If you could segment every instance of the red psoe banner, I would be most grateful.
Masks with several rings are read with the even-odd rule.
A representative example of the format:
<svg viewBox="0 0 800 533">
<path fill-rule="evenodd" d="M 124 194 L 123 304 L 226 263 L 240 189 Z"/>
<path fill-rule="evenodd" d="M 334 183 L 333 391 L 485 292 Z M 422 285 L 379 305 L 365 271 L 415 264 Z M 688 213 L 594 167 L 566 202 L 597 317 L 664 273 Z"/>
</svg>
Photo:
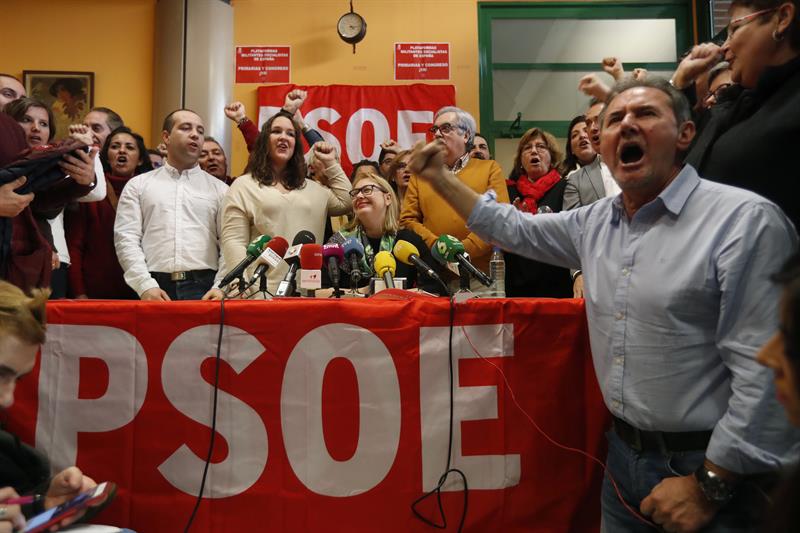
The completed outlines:
<svg viewBox="0 0 800 533">
<path fill-rule="evenodd" d="M 342 156 L 342 166 L 349 175 L 352 164 L 365 159 L 377 161 L 380 151 L 380 143 L 393 138 L 404 149 L 411 148 L 417 141 L 426 141 L 428 128 L 432 125 L 434 113 L 444 106 L 455 105 L 455 87 L 451 85 L 436 85 L 415 84 L 392 86 L 351 86 L 345 85 L 311 86 L 286 85 L 258 87 L 259 127 L 280 109 L 288 92 L 296 87 L 308 91 L 308 97 L 300 110 L 307 124 L 321 133 L 325 140 L 333 144 Z"/>
<path fill-rule="evenodd" d="M 449 43 L 396 43 L 394 49 L 394 58 L 395 80 L 448 80 L 450 76 L 450 66 Z"/>
<path fill-rule="evenodd" d="M 290 83 L 291 67 L 291 46 L 236 46 L 236 83 Z"/>
<path fill-rule="evenodd" d="M 204 495 L 192 532 L 424 532 L 433 530 L 412 515 L 410 504 L 435 486 L 446 467 L 450 423 L 449 302 L 441 299 L 401 301 L 292 301 L 225 303 L 215 446 Z M 74 463 L 98 480 L 113 480 L 120 486 L 117 499 L 98 520 L 150 533 L 182 531 L 196 500 L 210 437 L 215 354 L 221 315 L 219 303 L 68 302 L 48 304 L 48 340 L 36 369 L 18 383 L 16 404 L 9 412 L 12 430 L 47 453 L 57 468 Z M 470 489 L 465 532 L 582 532 L 598 530 L 601 471 L 583 456 L 557 448 L 536 431 L 515 404 L 494 364 L 503 371 L 520 406 L 556 441 L 604 457 L 603 430 L 609 421 L 591 367 L 583 305 L 579 301 L 485 300 L 456 305 L 452 334 L 453 410 L 451 467 L 464 471 Z M 450 476 L 441 493 L 449 531 L 455 531 L 463 508 L 460 479 Z M 420 513 L 439 522 L 434 500 L 419 505 Z"/>
</svg>

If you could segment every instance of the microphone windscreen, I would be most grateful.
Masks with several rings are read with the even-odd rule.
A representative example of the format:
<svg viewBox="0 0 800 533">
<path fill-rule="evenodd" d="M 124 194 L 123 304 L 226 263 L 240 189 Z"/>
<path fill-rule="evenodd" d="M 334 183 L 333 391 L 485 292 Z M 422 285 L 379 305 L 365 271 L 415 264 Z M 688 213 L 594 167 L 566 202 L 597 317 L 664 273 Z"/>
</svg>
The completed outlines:
<svg viewBox="0 0 800 533">
<path fill-rule="evenodd" d="M 356 239 L 350 236 L 345 242 L 343 246 L 343 251 L 345 256 L 348 257 L 353 253 L 356 253 L 359 259 L 364 256 L 364 246 Z"/>
<path fill-rule="evenodd" d="M 437 240 L 435 244 L 441 256 L 449 262 L 453 262 L 457 261 L 457 255 L 465 253 L 465 249 L 463 243 L 455 237 L 446 234 L 440 236 Z"/>
<path fill-rule="evenodd" d="M 397 260 L 405 264 L 412 265 L 410 257 L 413 255 L 419 256 L 419 251 L 414 245 L 407 241 L 401 240 L 397 240 L 393 249 L 393 254 Z"/>
<path fill-rule="evenodd" d="M 307 244 L 303 246 L 300 252 L 300 267 L 305 270 L 321 270 L 323 262 L 322 247 L 321 245 L 312 243 L 313 244 Z"/>
<path fill-rule="evenodd" d="M 445 265 L 450 262 L 445 256 L 446 254 L 446 250 L 444 255 L 440 252 L 441 244 L 438 240 L 431 247 L 431 254 L 436 261 L 441 264 Z"/>
<path fill-rule="evenodd" d="M 337 259 L 337 263 L 341 263 L 344 259 L 344 252 L 341 244 L 325 244 L 322 251 L 324 260 L 333 257 Z"/>
<path fill-rule="evenodd" d="M 310 244 L 315 243 L 316 239 L 313 233 L 307 230 L 302 230 L 295 235 L 292 246 L 299 245 Z"/>
<path fill-rule="evenodd" d="M 392 254 L 387 251 L 380 251 L 375 255 L 374 262 L 374 270 L 378 276 L 382 276 L 387 270 L 394 277 L 396 270 L 396 262 Z"/>
<path fill-rule="evenodd" d="M 266 248 L 270 248 L 277 254 L 282 257 L 285 255 L 288 249 L 289 245 L 285 238 L 278 236 L 272 239 L 267 243 Z"/>
<path fill-rule="evenodd" d="M 252 257 L 256 257 L 261 254 L 266 244 L 271 240 L 270 236 L 266 235 L 261 235 L 256 239 L 251 242 L 247 247 L 246 252 L 248 256 Z"/>
</svg>

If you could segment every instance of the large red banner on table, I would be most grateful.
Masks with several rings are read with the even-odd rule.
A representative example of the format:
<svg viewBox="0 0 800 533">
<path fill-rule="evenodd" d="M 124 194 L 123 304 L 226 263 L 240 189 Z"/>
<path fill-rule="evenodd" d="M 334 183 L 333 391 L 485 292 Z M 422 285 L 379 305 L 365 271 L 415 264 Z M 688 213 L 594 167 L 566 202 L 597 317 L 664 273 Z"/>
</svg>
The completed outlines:
<svg viewBox="0 0 800 533">
<path fill-rule="evenodd" d="M 434 487 L 447 466 L 451 398 L 449 383 L 450 310 L 448 300 L 426 298 L 403 301 L 289 300 L 265 302 L 226 302 L 223 319 L 219 303 L 69 302 L 48 304 L 48 339 L 36 370 L 19 382 L 16 405 L 9 412 L 11 429 L 46 452 L 58 468 L 75 463 L 98 480 L 114 480 L 120 487 L 116 501 L 99 518 L 146 533 L 182 531 L 196 499 L 210 438 L 215 352 L 222 318 L 223 328 L 215 450 L 193 532 L 422 532 L 434 530 L 412 515 L 411 502 Z M 465 531 L 498 532 L 597 531 L 601 470 L 582 455 L 555 447 L 537 432 L 515 404 L 497 368 L 502 369 L 520 406 L 555 441 L 603 456 L 603 430 L 609 420 L 593 374 L 582 303 L 574 300 L 481 300 L 455 305 L 452 334 L 453 408 L 451 467 L 464 472 L 469 488 Z M 461 479 L 450 475 L 441 493 L 449 531 L 455 531 L 464 505 Z M 420 512 L 439 522 L 434 499 L 421 503 Z"/>
<path fill-rule="evenodd" d="M 335 145 L 342 157 L 342 166 L 348 174 L 353 164 L 366 158 L 377 161 L 383 141 L 394 139 L 402 149 L 411 148 L 417 141 L 426 140 L 426 132 L 433 122 L 434 113 L 443 106 L 455 105 L 455 87 L 451 85 L 412 84 L 387 86 L 357 86 L 341 85 L 319 86 L 281 85 L 258 87 L 259 127 L 280 109 L 288 92 L 296 87 L 308 91 L 308 96 L 300 110 L 307 124 L 321 133 L 325 140 Z"/>
</svg>

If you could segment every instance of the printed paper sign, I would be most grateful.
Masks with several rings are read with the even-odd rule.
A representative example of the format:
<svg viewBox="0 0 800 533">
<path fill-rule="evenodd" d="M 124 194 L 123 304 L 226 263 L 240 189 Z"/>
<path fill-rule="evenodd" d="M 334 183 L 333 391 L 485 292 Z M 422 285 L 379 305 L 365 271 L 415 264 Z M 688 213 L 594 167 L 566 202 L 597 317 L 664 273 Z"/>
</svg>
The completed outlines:
<svg viewBox="0 0 800 533">
<path fill-rule="evenodd" d="M 288 83 L 290 79 L 290 46 L 241 46 L 236 48 L 236 83 Z"/>
<path fill-rule="evenodd" d="M 450 79 L 449 43 L 396 43 L 394 50 L 395 80 L 446 80 Z"/>
</svg>

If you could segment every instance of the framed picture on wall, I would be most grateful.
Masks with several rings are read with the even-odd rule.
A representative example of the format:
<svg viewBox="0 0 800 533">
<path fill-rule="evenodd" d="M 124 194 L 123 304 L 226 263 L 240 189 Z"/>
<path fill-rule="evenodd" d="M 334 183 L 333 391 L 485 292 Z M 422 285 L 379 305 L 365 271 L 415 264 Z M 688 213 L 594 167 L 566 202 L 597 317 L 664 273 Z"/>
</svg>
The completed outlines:
<svg viewBox="0 0 800 533">
<path fill-rule="evenodd" d="M 68 136 L 68 128 L 70 124 L 81 123 L 85 116 L 94 105 L 93 97 L 94 91 L 94 72 L 58 71 L 38 71 L 24 70 L 23 75 L 23 82 L 28 96 L 42 101 L 52 108 L 54 117 L 55 139 L 59 140 Z"/>
</svg>

